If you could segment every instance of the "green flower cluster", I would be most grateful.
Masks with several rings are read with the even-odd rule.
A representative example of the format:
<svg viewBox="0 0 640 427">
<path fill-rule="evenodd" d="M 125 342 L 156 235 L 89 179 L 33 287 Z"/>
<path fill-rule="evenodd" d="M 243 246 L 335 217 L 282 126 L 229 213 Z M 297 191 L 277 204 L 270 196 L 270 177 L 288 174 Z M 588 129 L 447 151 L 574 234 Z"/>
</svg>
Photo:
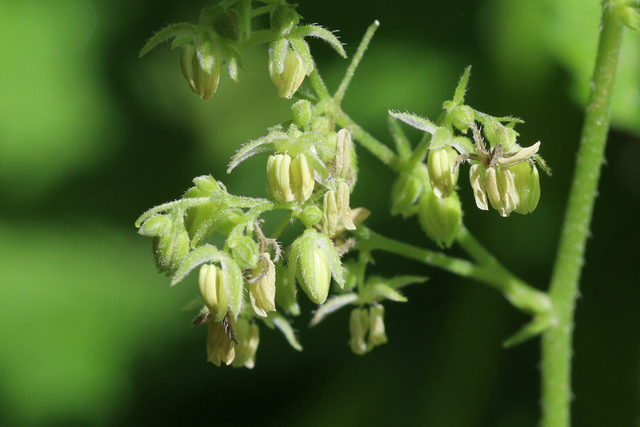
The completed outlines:
<svg viewBox="0 0 640 427">
<path fill-rule="evenodd" d="M 522 120 L 509 117 L 503 118 L 494 117 L 473 109 L 464 103 L 464 96 L 471 69 L 467 68 L 456 89 L 453 99 L 443 104 L 443 112 L 436 124 L 418 115 L 390 111 L 392 133 L 402 162 L 400 173 L 392 189 L 392 214 L 401 214 L 404 218 L 417 214 L 421 227 L 440 247 L 449 248 L 455 240 L 462 223 L 462 206 L 456 191 L 460 165 L 466 162 L 470 163 L 470 181 L 477 207 L 483 210 L 489 210 L 489 204 L 504 217 L 514 212 L 524 214 L 532 212 L 537 206 L 540 195 L 539 175 L 536 164 L 549 174 L 549 169 L 538 153 L 540 142 L 528 147 L 522 147 L 515 141 L 518 135 L 513 126 Z M 424 138 L 416 148 L 412 149 L 394 118 L 425 132 Z M 471 129 L 472 140 L 466 137 Z"/>
</svg>

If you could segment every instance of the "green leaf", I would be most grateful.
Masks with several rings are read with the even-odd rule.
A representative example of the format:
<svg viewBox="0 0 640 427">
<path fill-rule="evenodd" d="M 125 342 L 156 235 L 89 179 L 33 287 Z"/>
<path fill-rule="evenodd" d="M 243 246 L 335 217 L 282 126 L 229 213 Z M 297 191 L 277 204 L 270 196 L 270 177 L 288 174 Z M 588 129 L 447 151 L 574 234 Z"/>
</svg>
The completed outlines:
<svg viewBox="0 0 640 427">
<path fill-rule="evenodd" d="M 231 173 L 231 171 L 241 163 L 254 155 L 276 149 L 274 144 L 278 141 L 288 140 L 289 136 L 285 133 L 280 131 L 271 131 L 269 134 L 256 140 L 251 141 L 243 145 L 232 158 L 228 167 L 227 173 Z"/>
<path fill-rule="evenodd" d="M 315 64 L 308 45 L 306 41 L 302 38 L 298 38 L 290 37 L 289 40 L 290 43 L 293 48 L 300 57 L 306 69 L 306 74 L 309 75 L 315 68 Z"/>
<path fill-rule="evenodd" d="M 511 347 L 524 342 L 537 336 L 543 333 L 546 329 L 550 327 L 552 323 L 552 318 L 549 316 L 536 316 L 533 320 L 505 341 L 502 345 L 506 348 Z"/>
<path fill-rule="evenodd" d="M 377 283 L 374 287 L 373 291 L 377 297 L 382 297 L 382 298 L 397 302 L 407 302 L 407 298 L 405 297 L 399 292 L 386 284 L 382 283 Z"/>
<path fill-rule="evenodd" d="M 301 345 L 298 341 L 295 335 L 295 332 L 286 318 L 280 314 L 275 312 L 269 312 L 269 318 L 272 322 L 274 326 L 282 332 L 288 342 L 295 350 L 300 351 L 303 349 Z"/>
<path fill-rule="evenodd" d="M 206 244 L 193 250 L 185 257 L 172 279 L 171 286 L 175 285 L 182 280 L 195 268 L 206 262 L 219 262 L 221 259 L 221 252 L 214 246 Z"/>
<path fill-rule="evenodd" d="M 413 284 L 423 283 L 429 280 L 429 278 L 425 276 L 417 276 L 406 275 L 402 276 L 397 276 L 393 278 L 384 280 L 386 284 L 395 289 L 398 289 L 408 285 Z"/>
<path fill-rule="evenodd" d="M 462 105 L 464 102 L 464 97 L 468 83 L 468 81 L 470 76 L 471 66 L 468 66 L 461 77 L 455 91 L 454 95 L 453 102 L 458 105 Z"/>
<path fill-rule="evenodd" d="M 414 114 L 409 113 L 405 113 L 395 112 L 389 109 L 389 114 L 393 117 L 413 127 L 433 135 L 438 128 L 437 126 L 427 119 Z"/>
<path fill-rule="evenodd" d="M 302 38 L 310 36 L 322 39 L 330 45 L 338 54 L 344 58 L 347 58 L 343 45 L 335 35 L 330 31 L 317 25 L 308 25 L 295 28 L 288 34 L 291 36 Z"/>
<path fill-rule="evenodd" d="M 345 306 L 353 303 L 358 300 L 358 295 L 354 293 L 350 293 L 332 297 L 319 307 L 312 319 L 309 325 L 312 327 L 318 324 L 328 315 L 336 311 Z"/>
<path fill-rule="evenodd" d="M 396 144 L 396 148 L 399 156 L 404 160 L 408 160 L 411 156 L 412 152 L 412 148 L 410 143 L 400 125 L 398 121 L 391 115 L 389 115 L 388 118 L 389 131 L 393 139 Z"/>
<path fill-rule="evenodd" d="M 178 23 L 167 26 L 155 33 L 146 43 L 140 51 L 139 56 L 143 56 L 160 43 L 172 38 L 180 37 L 181 41 L 186 40 L 190 37 L 192 40 L 196 40 L 198 36 L 197 30 L 195 25 L 188 23 Z"/>
</svg>

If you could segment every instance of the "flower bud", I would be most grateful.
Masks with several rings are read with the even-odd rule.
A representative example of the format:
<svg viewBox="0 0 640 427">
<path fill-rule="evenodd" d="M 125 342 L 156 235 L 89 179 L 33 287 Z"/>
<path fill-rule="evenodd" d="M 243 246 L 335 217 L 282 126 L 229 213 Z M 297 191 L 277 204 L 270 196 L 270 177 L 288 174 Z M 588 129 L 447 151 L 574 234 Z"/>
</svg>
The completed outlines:
<svg viewBox="0 0 640 427">
<path fill-rule="evenodd" d="M 497 170 L 493 167 L 486 169 L 485 178 L 486 188 L 488 197 L 491 204 L 494 209 L 498 210 L 501 216 L 506 217 L 514 210 L 519 202 L 518 195 L 516 191 L 513 175 L 507 168 L 501 168 Z"/>
<path fill-rule="evenodd" d="M 231 250 L 232 257 L 241 269 L 253 268 L 257 265 L 259 256 L 259 249 L 257 244 L 254 240 L 247 236 L 239 236 L 227 240 L 227 244 Z"/>
<path fill-rule="evenodd" d="M 415 169 L 409 172 L 401 172 L 392 187 L 392 202 L 391 215 L 401 214 L 405 218 L 415 213 L 413 205 L 419 198 L 424 186 L 428 179 L 428 173 L 426 165 L 420 163 Z"/>
<path fill-rule="evenodd" d="M 255 366 L 255 356 L 259 343 L 259 330 L 258 325 L 243 318 L 239 318 L 235 330 L 235 335 L 239 343 L 240 344 L 235 345 L 235 357 L 232 363 L 232 367 L 245 367 L 251 369 Z"/>
<path fill-rule="evenodd" d="M 261 277 L 254 282 L 250 283 L 249 295 L 252 307 L 257 315 L 263 317 L 267 317 L 267 311 L 276 311 L 275 302 L 276 287 L 275 282 L 276 278 L 275 267 L 274 263 L 271 261 L 269 253 L 265 252 L 257 267 L 251 271 L 254 278 Z"/>
<path fill-rule="evenodd" d="M 322 232 L 330 237 L 334 236 L 338 227 L 338 210 L 335 192 L 330 190 L 324 194 L 323 203 L 323 213 Z"/>
<path fill-rule="evenodd" d="M 332 238 L 347 230 L 355 230 L 356 227 L 351 218 L 351 210 L 349 205 L 350 201 L 350 190 L 348 184 L 341 180 L 338 185 L 337 193 L 331 190 L 325 193 L 323 203 L 323 220 L 321 228 L 323 233 Z"/>
<path fill-rule="evenodd" d="M 289 273 L 291 282 L 297 279 L 301 287 L 312 301 L 318 304 L 323 304 L 328 295 L 332 275 L 340 287 L 344 286 L 344 274 L 339 257 L 333 244 L 329 238 L 313 229 L 308 229 L 294 241 L 291 253 L 289 257 Z"/>
<path fill-rule="evenodd" d="M 199 290 L 202 298 L 205 304 L 211 313 L 213 318 L 222 319 L 227 312 L 229 304 L 229 299 L 224 288 L 221 270 L 216 266 L 212 264 L 203 264 L 200 269 L 199 278 Z"/>
<path fill-rule="evenodd" d="M 182 217 L 171 218 L 167 215 L 156 214 L 147 219 L 142 225 L 139 230 L 139 234 L 153 237 L 154 258 L 159 272 L 165 272 L 172 273 L 176 271 L 184 258 L 188 254 L 190 247 L 190 239 L 183 222 Z"/>
<path fill-rule="evenodd" d="M 458 177 L 458 170 L 454 171 L 456 160 L 458 156 L 457 152 L 450 146 L 443 146 L 445 147 L 429 151 L 427 164 L 431 187 L 436 196 L 440 198 L 445 198 L 452 194 L 456 185 Z"/>
<path fill-rule="evenodd" d="M 208 361 L 213 363 L 217 366 L 220 366 L 222 362 L 227 365 L 231 364 L 235 357 L 235 344 L 231 338 L 223 323 L 215 321 L 210 317 L 207 323 L 207 349 Z M 235 329 L 235 322 L 231 319 L 229 324 L 233 331 Z"/>
<path fill-rule="evenodd" d="M 380 305 L 372 305 L 369 309 L 369 334 L 367 346 L 367 350 L 370 351 L 376 346 L 387 343 L 388 339 L 385 332 L 384 317 L 384 306 Z"/>
<path fill-rule="evenodd" d="M 290 182 L 294 198 L 299 202 L 304 202 L 310 198 L 315 187 L 314 169 L 312 164 L 306 154 L 302 153 L 290 162 Z"/>
<path fill-rule="evenodd" d="M 298 89 L 302 83 L 306 75 L 307 71 L 302 60 L 297 52 L 296 52 L 289 46 L 284 61 L 284 68 L 282 72 L 278 74 L 275 74 L 278 67 L 272 66 L 270 67 L 271 73 L 271 78 L 278 91 L 279 96 L 282 98 L 290 99 Z"/>
<path fill-rule="evenodd" d="M 180 60 L 182 72 L 190 87 L 193 92 L 202 98 L 206 100 L 212 97 L 216 93 L 220 75 L 221 60 L 220 53 L 216 50 L 213 51 L 213 63 L 209 71 L 205 70 L 201 65 L 196 49 L 193 45 L 188 44 L 182 48 Z"/>
<path fill-rule="evenodd" d="M 348 130 L 342 129 L 337 133 L 336 152 L 333 176 L 338 179 L 348 180 L 350 175 L 352 156 L 352 149 L 351 136 Z"/>
<path fill-rule="evenodd" d="M 293 121 L 296 126 L 301 129 L 306 129 L 310 124 L 311 119 L 312 115 L 312 105 L 310 101 L 306 100 L 300 100 L 294 103 L 292 107 Z"/>
<path fill-rule="evenodd" d="M 527 214 L 535 210 L 539 201 L 540 195 L 540 187 L 538 170 L 534 164 L 530 165 L 524 162 L 508 167 L 508 169 L 513 175 L 515 188 L 519 201 L 514 211 L 521 214 Z"/>
<path fill-rule="evenodd" d="M 356 308 L 351 311 L 349 326 L 350 332 L 350 337 L 349 344 L 353 353 L 359 355 L 364 355 L 367 351 L 366 337 L 369 327 L 370 316 L 367 310 L 363 308 Z"/>
<path fill-rule="evenodd" d="M 464 133 L 469 129 L 470 124 L 474 123 L 475 118 L 475 114 L 473 109 L 466 105 L 458 105 L 452 109 L 448 112 L 453 124 L 456 128 Z"/>
<path fill-rule="evenodd" d="M 443 199 L 437 197 L 433 191 L 423 191 L 418 207 L 418 216 L 420 225 L 427 235 L 438 244 L 441 248 L 448 248 L 452 245 L 456 238 L 462 222 L 462 210 L 460 200 L 455 192 L 448 197 Z"/>
<path fill-rule="evenodd" d="M 290 170 L 291 157 L 287 154 L 277 154 L 269 157 L 267 164 L 267 176 L 273 197 L 279 202 L 286 203 L 293 201 L 293 194 L 291 190 L 289 168 Z"/>
<path fill-rule="evenodd" d="M 323 216 L 323 211 L 319 208 L 314 205 L 312 206 L 308 206 L 301 212 L 297 216 L 304 224 L 307 227 L 311 227 L 318 223 L 318 222 L 322 220 Z"/>
<path fill-rule="evenodd" d="M 475 200 L 477 207 L 482 210 L 488 210 L 488 205 L 485 186 L 484 177 L 484 167 L 477 164 L 475 164 L 470 167 L 470 182 L 472 187 Z"/>
</svg>

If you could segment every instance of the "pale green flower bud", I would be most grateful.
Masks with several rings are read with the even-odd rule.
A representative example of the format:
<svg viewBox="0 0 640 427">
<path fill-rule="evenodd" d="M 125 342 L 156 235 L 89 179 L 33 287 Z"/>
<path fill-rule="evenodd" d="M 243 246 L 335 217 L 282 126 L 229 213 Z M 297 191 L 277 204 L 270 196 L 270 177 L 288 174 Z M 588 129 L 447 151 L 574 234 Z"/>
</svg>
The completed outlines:
<svg viewBox="0 0 640 427">
<path fill-rule="evenodd" d="M 259 330 L 258 325 L 243 318 L 239 318 L 235 330 L 235 336 L 240 344 L 235 345 L 235 357 L 232 363 L 232 367 L 245 367 L 251 369 L 255 366 L 255 357 L 259 342 Z"/>
<path fill-rule="evenodd" d="M 484 167 L 477 164 L 475 164 L 470 167 L 470 182 L 472 187 L 475 200 L 477 207 L 482 210 L 488 210 L 488 204 L 484 179 L 483 172 L 484 174 Z"/>
<path fill-rule="evenodd" d="M 342 129 L 337 133 L 336 152 L 334 170 L 334 176 L 338 179 L 348 180 L 350 175 L 352 159 L 352 148 L 351 135 L 347 129 Z"/>
<path fill-rule="evenodd" d="M 369 336 L 367 346 L 367 350 L 369 351 L 376 346 L 387 343 L 388 339 L 385 332 L 384 317 L 384 306 L 380 305 L 372 305 L 369 309 Z"/>
<path fill-rule="evenodd" d="M 275 265 L 270 258 L 270 254 L 265 252 L 257 267 L 252 270 L 253 277 L 261 277 L 257 281 L 250 283 L 249 290 L 250 302 L 256 314 L 262 317 L 267 317 L 267 311 L 276 311 L 275 302 L 276 287 L 275 283 L 276 279 Z"/>
<path fill-rule="evenodd" d="M 433 191 L 437 197 L 442 198 L 448 197 L 455 189 L 458 177 L 458 170 L 454 171 L 456 161 L 458 154 L 450 145 L 445 147 L 429 151 L 427 163 L 430 181 Z"/>
<path fill-rule="evenodd" d="M 166 215 L 161 215 L 157 214 L 150 217 L 143 223 L 139 230 L 139 234 L 153 237 L 154 257 L 159 272 L 175 272 L 184 258 L 188 254 L 190 247 L 190 239 L 181 218 L 172 219 Z"/>
<path fill-rule="evenodd" d="M 401 214 L 405 218 L 415 213 L 413 205 L 419 198 L 424 186 L 428 179 L 428 171 L 426 165 L 420 163 L 413 171 L 400 173 L 393 185 L 392 190 L 392 202 L 391 215 Z"/>
<path fill-rule="evenodd" d="M 485 181 L 488 198 L 493 208 L 497 210 L 504 217 L 508 216 L 516 207 L 519 202 L 519 198 L 515 186 L 513 174 L 503 167 L 497 170 L 492 166 L 485 171 Z"/>
<path fill-rule="evenodd" d="M 283 98 L 290 99 L 295 93 L 303 82 L 307 72 L 306 68 L 298 53 L 289 46 L 284 62 L 284 69 L 281 73 L 276 75 L 274 71 L 278 68 L 271 65 L 270 70 L 272 69 L 271 78 L 278 91 L 279 96 Z"/>
<path fill-rule="evenodd" d="M 228 310 L 229 303 L 229 299 L 223 284 L 222 273 L 219 267 L 212 264 L 203 264 L 200 269 L 199 276 L 199 290 L 202 298 L 205 304 L 213 316 L 219 319 L 225 315 Z"/>
<path fill-rule="evenodd" d="M 323 211 L 319 208 L 314 205 L 313 206 L 309 206 L 304 209 L 297 217 L 303 222 L 306 227 L 311 227 L 319 222 L 323 217 Z"/>
<path fill-rule="evenodd" d="M 317 117 L 312 120 L 311 125 L 312 132 L 322 135 L 325 135 L 332 131 L 332 121 L 326 117 L 322 116 L 321 117 Z"/>
<path fill-rule="evenodd" d="M 219 51 L 214 51 L 213 56 L 213 64 L 210 72 L 202 68 L 195 47 L 189 44 L 182 48 L 180 60 L 182 72 L 190 87 L 193 92 L 202 98 L 206 100 L 210 98 L 215 94 L 219 82 L 221 62 L 221 57 Z"/>
<path fill-rule="evenodd" d="M 312 301 L 318 304 L 323 304 L 328 295 L 332 275 L 340 287 L 344 287 L 344 274 L 340 260 L 334 245 L 329 238 L 313 229 L 308 229 L 294 241 L 289 258 L 289 272 L 291 283 L 297 278 L 301 287 Z"/>
<path fill-rule="evenodd" d="M 300 100 L 292 105 L 293 122 L 298 128 L 305 129 L 310 125 L 312 114 L 312 105 L 310 101 L 306 100 Z"/>
<path fill-rule="evenodd" d="M 207 325 L 207 349 L 208 361 L 213 363 L 217 366 L 220 366 L 222 362 L 227 365 L 231 364 L 235 357 L 235 344 L 227 332 L 223 323 L 214 321 L 213 318 L 209 318 Z M 232 318 L 229 322 L 230 327 L 235 331 L 235 322 Z"/>
<path fill-rule="evenodd" d="M 332 238 L 347 230 L 355 230 L 356 227 L 351 218 L 352 214 L 349 204 L 350 202 L 350 187 L 342 180 L 338 185 L 337 193 L 331 190 L 325 193 L 323 203 L 323 220 L 321 229 L 323 233 Z"/>
<path fill-rule="evenodd" d="M 267 164 L 267 175 L 270 187 L 274 198 L 279 202 L 286 203 L 293 201 L 293 195 L 290 183 L 290 171 L 291 157 L 287 154 L 277 154 L 269 157 Z"/>
<path fill-rule="evenodd" d="M 253 268 L 257 265 L 259 257 L 259 250 L 258 245 L 254 240 L 247 236 L 239 236 L 227 240 L 227 243 L 231 251 L 233 258 L 241 269 Z"/>
<path fill-rule="evenodd" d="M 330 190 L 325 193 L 323 201 L 323 213 L 322 232 L 331 237 L 335 236 L 338 226 L 338 210 L 335 192 Z"/>
<path fill-rule="evenodd" d="M 534 164 L 530 165 L 526 162 L 522 162 L 507 168 L 513 174 L 515 190 L 518 195 L 519 201 L 514 211 L 521 214 L 527 214 L 535 210 L 540 198 L 540 187 L 538 170 Z"/>
<path fill-rule="evenodd" d="M 226 209 L 223 214 L 219 216 L 212 228 L 218 233 L 225 237 L 228 237 L 232 230 L 238 225 L 247 222 L 247 215 L 239 208 L 233 208 L 229 209 Z"/>
<path fill-rule="evenodd" d="M 369 329 L 370 316 L 367 310 L 363 308 L 356 308 L 351 311 L 349 326 L 350 332 L 350 337 L 349 344 L 353 353 L 359 355 L 364 355 L 367 351 L 367 347 L 366 336 Z"/>
<path fill-rule="evenodd" d="M 307 154 L 302 153 L 290 162 L 290 183 L 294 197 L 297 201 L 302 203 L 310 198 L 315 187 L 314 171 L 312 163 L 309 160 Z"/>
<path fill-rule="evenodd" d="M 420 199 L 418 207 L 418 217 L 420 225 L 427 235 L 438 244 L 441 248 L 449 248 L 455 240 L 462 223 L 462 208 L 457 193 L 453 193 L 448 197 L 443 199 L 437 197 L 433 191 L 424 191 Z"/>
<path fill-rule="evenodd" d="M 475 114 L 473 109 L 466 105 L 460 105 L 453 108 L 449 113 L 453 125 L 460 131 L 465 132 L 469 129 L 470 124 L 474 123 L 475 118 Z"/>
</svg>

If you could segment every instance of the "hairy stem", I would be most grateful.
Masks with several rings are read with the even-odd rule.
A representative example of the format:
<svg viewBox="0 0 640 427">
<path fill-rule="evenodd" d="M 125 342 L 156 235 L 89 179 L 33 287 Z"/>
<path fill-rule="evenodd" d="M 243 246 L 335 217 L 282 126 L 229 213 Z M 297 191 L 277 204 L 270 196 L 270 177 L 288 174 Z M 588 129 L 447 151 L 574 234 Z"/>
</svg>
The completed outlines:
<svg viewBox="0 0 640 427">
<path fill-rule="evenodd" d="M 574 328 L 574 318 L 575 302 L 579 292 L 578 285 L 584 260 L 585 245 L 589 230 L 601 167 L 603 163 L 607 133 L 609 128 L 612 96 L 617 71 L 624 28 L 617 15 L 623 6 L 623 1 L 604 1 L 600 39 L 592 83 L 592 91 L 585 118 L 570 195 L 549 292 L 558 322 L 543 333 L 542 345 L 542 427 L 569 427 L 570 421 L 572 333 Z"/>
</svg>

